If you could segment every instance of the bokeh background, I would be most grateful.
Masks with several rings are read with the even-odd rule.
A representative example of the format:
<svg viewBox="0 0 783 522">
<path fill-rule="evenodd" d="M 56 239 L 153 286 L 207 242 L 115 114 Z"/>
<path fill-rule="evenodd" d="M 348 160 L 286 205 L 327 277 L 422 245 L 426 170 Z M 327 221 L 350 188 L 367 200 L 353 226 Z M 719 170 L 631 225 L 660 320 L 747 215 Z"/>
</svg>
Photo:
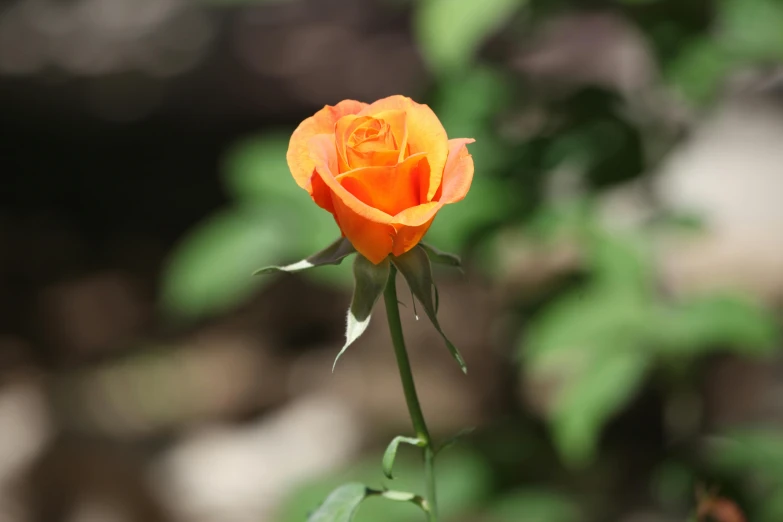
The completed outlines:
<svg viewBox="0 0 783 522">
<path fill-rule="evenodd" d="M 0 5 L 0 517 L 9 522 L 302 522 L 336 484 L 361 479 L 372 487 L 421 488 L 418 454 L 402 449 L 394 483 L 382 478 L 379 456 L 392 436 L 411 433 L 382 311 L 331 374 L 331 363 L 341 344 L 351 284 L 349 263 L 300 275 L 250 277 L 260 266 L 297 260 L 331 243 L 339 230 L 292 181 L 285 162 L 287 139 L 299 120 L 346 97 L 369 101 L 399 92 L 431 105 L 452 137 L 474 137 L 475 180 L 466 201 L 440 212 L 426 241 L 462 255 L 466 271 L 438 270 L 442 326 L 465 355 L 470 373 L 463 377 L 428 321 L 418 321 L 404 291 L 403 319 L 424 409 L 436 437 L 445 439 L 470 426 L 476 429 L 438 458 L 442 517 L 447 521 L 522 522 L 778 522 L 783 519 L 783 364 L 779 334 L 783 276 L 783 2 L 771 0 L 8 0 Z M 365 522 L 421 520 L 416 507 L 370 499 L 356 518 Z"/>
</svg>

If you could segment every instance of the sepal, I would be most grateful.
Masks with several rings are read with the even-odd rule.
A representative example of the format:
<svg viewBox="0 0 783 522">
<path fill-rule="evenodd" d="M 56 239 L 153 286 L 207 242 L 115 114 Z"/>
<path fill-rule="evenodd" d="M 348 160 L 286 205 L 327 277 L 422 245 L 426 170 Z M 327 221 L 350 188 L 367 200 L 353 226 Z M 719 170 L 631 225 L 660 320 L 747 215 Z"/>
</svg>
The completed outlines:
<svg viewBox="0 0 783 522">
<path fill-rule="evenodd" d="M 285 272 L 295 272 L 319 266 L 328 265 L 337 265 L 341 263 L 344 258 L 356 252 L 352 244 L 344 237 L 337 240 L 324 249 L 298 262 L 283 266 L 272 266 L 264 267 L 255 271 L 253 275 L 267 274 L 280 271 Z"/>
<path fill-rule="evenodd" d="M 437 319 L 437 289 L 433 280 L 431 263 L 427 252 L 422 245 L 418 245 L 401 256 L 391 256 L 392 262 L 404 277 L 414 295 L 423 306 L 426 314 L 444 340 L 448 349 L 464 373 L 467 373 L 466 364 L 458 350 L 444 333 Z"/>
<path fill-rule="evenodd" d="M 389 277 L 390 269 L 389 259 L 384 259 L 381 263 L 375 265 L 358 253 L 353 264 L 354 284 L 354 290 L 352 300 L 347 315 L 346 340 L 344 345 L 336 357 L 333 364 L 333 372 L 339 359 L 351 344 L 363 334 L 369 324 L 371 314 L 373 308 L 382 294 Z"/>
<path fill-rule="evenodd" d="M 422 242 L 418 244 L 424 249 L 432 263 L 437 264 L 454 267 L 462 270 L 462 263 L 461 259 L 458 255 L 442 251 L 428 244 Z"/>
</svg>

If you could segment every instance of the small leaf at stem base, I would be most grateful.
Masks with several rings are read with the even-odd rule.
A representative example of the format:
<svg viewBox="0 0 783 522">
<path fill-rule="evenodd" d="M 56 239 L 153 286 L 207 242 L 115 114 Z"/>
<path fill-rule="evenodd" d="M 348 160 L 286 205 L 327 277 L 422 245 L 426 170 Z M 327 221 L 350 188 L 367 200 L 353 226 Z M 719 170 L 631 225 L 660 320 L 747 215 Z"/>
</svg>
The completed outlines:
<svg viewBox="0 0 783 522">
<path fill-rule="evenodd" d="M 360 483 L 347 483 L 332 491 L 321 505 L 308 517 L 307 522 L 351 522 L 357 511 L 362 501 L 371 496 L 379 496 L 388 500 L 399 502 L 410 502 L 422 509 L 425 513 L 429 513 L 429 507 L 427 502 L 423 497 L 409 492 L 386 490 L 373 490 Z"/>
<path fill-rule="evenodd" d="M 332 371 L 335 369 L 337 362 L 351 344 L 363 334 L 369 324 L 372 310 L 382 293 L 388 279 L 390 270 L 390 262 L 386 259 L 376 266 L 361 255 L 357 255 L 353 265 L 354 281 L 355 285 L 352 300 L 347 315 L 346 342 L 334 360 Z"/>
<path fill-rule="evenodd" d="M 372 493 L 367 487 L 362 484 L 356 483 L 349 483 L 343 485 L 332 491 L 319 508 L 308 517 L 308 522 L 350 522 L 352 519 L 361 502 Z"/>
<path fill-rule="evenodd" d="M 303 260 L 284 266 L 270 266 L 259 269 L 252 274 L 255 275 L 267 274 L 280 271 L 285 272 L 295 272 L 318 266 L 327 265 L 336 265 L 341 263 L 344 258 L 355 252 L 353 245 L 345 238 L 340 238 L 321 251 L 314 254 Z"/>
<path fill-rule="evenodd" d="M 388 446 L 384 454 L 382 462 L 382 467 L 384 475 L 389 479 L 393 479 L 392 469 L 398 448 L 401 443 L 409 444 L 414 446 L 423 447 L 426 442 L 419 438 L 406 437 L 402 436 L 396 436 Z"/>
<path fill-rule="evenodd" d="M 381 496 L 386 499 L 399 502 L 410 502 L 418 506 L 426 513 L 430 514 L 430 509 L 426 500 L 422 497 L 413 493 L 398 491 L 386 490 L 380 493 Z"/>
</svg>

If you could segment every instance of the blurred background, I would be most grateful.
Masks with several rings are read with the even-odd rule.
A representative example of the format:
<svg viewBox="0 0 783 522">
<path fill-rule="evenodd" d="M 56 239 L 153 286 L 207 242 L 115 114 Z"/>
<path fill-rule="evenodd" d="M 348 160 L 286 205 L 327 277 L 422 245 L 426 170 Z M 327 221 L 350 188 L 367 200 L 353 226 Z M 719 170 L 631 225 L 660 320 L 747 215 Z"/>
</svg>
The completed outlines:
<svg viewBox="0 0 783 522">
<path fill-rule="evenodd" d="M 469 374 L 464 378 L 428 321 L 417 321 L 405 290 L 403 320 L 425 413 L 436 437 L 444 440 L 468 426 L 476 429 L 438 458 L 443 519 L 455 522 L 778 522 L 783 519 L 783 361 L 779 339 L 783 284 L 783 1 L 769 0 L 4 0 L 0 10 L 0 520 L 11 522 L 302 522 L 333 487 L 347 480 L 420 491 L 421 465 L 415 450 L 401 449 L 393 483 L 381 476 L 381 452 L 394 435 L 412 433 L 382 312 L 331 373 L 332 361 L 341 344 L 351 285 L 349 263 L 300 275 L 250 277 L 256 267 L 298 260 L 328 245 L 339 233 L 331 218 L 293 183 L 284 160 L 288 137 L 299 122 L 325 105 L 350 97 L 368 102 L 399 92 L 431 105 L 452 137 L 474 137 L 475 180 L 466 200 L 439 213 L 427 242 L 462 255 L 466 271 L 438 270 L 441 325 L 468 360 Z M 416 507 L 369 499 L 356 520 L 370 522 L 421 520 Z"/>
</svg>

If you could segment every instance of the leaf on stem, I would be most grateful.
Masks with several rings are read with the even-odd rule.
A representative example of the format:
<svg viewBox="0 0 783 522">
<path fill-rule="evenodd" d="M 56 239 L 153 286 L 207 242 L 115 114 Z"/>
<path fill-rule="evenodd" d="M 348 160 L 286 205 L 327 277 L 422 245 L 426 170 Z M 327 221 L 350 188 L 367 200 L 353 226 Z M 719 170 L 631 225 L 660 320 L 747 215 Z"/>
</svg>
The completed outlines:
<svg viewBox="0 0 783 522">
<path fill-rule="evenodd" d="M 350 522 L 355 514 L 361 502 L 368 496 L 373 493 L 365 485 L 358 483 L 349 483 L 343 485 L 332 491 L 319 508 L 308 517 L 308 522 Z"/>
<path fill-rule="evenodd" d="M 393 263 L 403 275 L 413 293 L 423 306 L 428 317 L 444 340 L 448 349 L 464 373 L 468 373 L 464 360 L 458 350 L 445 335 L 437 319 L 437 306 L 434 298 L 435 286 L 432 275 L 431 264 L 427 253 L 424 248 L 417 246 L 403 255 L 391 258 Z"/>
<path fill-rule="evenodd" d="M 269 266 L 256 270 L 253 275 L 267 274 L 278 271 L 287 272 L 294 272 L 318 266 L 327 265 L 337 265 L 341 263 L 344 258 L 355 252 L 353 245 L 345 238 L 340 238 L 324 249 L 298 262 L 284 266 Z"/>
<path fill-rule="evenodd" d="M 386 490 L 373 490 L 360 483 L 348 483 L 340 486 L 331 492 L 325 500 L 308 518 L 307 522 L 350 522 L 355 515 L 361 502 L 371 496 L 378 496 L 396 502 L 410 502 L 421 508 L 425 513 L 429 512 L 428 504 L 424 498 L 413 493 L 400 491 Z"/>
<path fill-rule="evenodd" d="M 382 293 L 389 277 L 390 267 L 389 261 L 386 259 L 376 266 L 361 255 L 357 255 L 353 264 L 354 282 L 354 292 L 347 316 L 346 342 L 336 357 L 333 366 L 333 372 L 339 359 L 351 344 L 363 334 L 369 324 L 372 310 Z"/>
<path fill-rule="evenodd" d="M 418 438 L 407 437 L 401 436 L 397 436 L 389 444 L 384 454 L 382 462 L 382 467 L 384 475 L 389 479 L 393 479 L 392 470 L 397 451 L 400 444 L 403 443 L 419 447 L 423 447 L 426 442 Z"/>
<path fill-rule="evenodd" d="M 422 497 L 413 493 L 407 492 L 388 490 L 386 490 L 381 492 L 371 491 L 371 494 L 378 494 L 385 499 L 400 502 L 410 502 L 420 507 L 425 513 L 429 513 L 430 510 L 426 500 Z"/>
</svg>

